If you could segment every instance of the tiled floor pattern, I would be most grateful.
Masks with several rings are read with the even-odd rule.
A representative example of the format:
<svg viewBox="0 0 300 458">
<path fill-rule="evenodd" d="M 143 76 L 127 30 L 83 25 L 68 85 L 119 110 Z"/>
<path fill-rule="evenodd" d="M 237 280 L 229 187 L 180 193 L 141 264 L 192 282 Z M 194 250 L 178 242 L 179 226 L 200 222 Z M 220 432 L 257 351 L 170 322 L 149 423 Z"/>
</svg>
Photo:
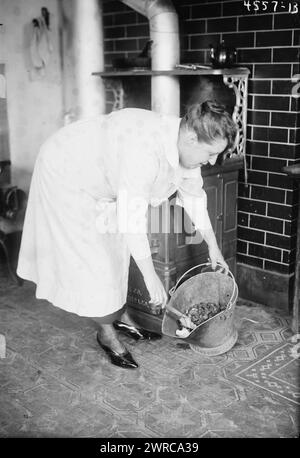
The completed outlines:
<svg viewBox="0 0 300 458">
<path fill-rule="evenodd" d="M 108 437 L 119 438 L 142 437 L 146 438 L 173 437 L 216 437 L 237 438 L 298 437 L 299 387 L 297 372 L 299 368 L 298 350 L 289 327 L 290 318 L 267 307 L 249 305 L 239 302 L 235 314 L 239 337 L 235 346 L 226 354 L 212 357 L 201 356 L 189 349 L 184 342 L 166 337 L 157 342 L 137 342 L 122 338 L 141 366 L 138 370 L 129 371 L 111 365 L 95 341 L 96 324 L 91 320 L 66 313 L 45 302 L 34 298 L 34 286 L 26 281 L 22 287 L 15 286 L 4 273 L 0 274 L 0 333 L 5 335 L 7 344 L 6 359 L 0 359 L 0 437 Z"/>
</svg>

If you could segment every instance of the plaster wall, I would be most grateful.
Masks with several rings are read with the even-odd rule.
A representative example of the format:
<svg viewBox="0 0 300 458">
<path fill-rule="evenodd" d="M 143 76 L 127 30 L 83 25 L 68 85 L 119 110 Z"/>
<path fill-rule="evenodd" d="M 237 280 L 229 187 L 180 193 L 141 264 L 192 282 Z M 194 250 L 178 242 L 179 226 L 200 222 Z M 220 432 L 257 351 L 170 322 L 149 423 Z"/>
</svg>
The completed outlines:
<svg viewBox="0 0 300 458">
<path fill-rule="evenodd" d="M 0 37 L 0 61 L 5 63 L 7 90 L 7 103 L 10 151 L 12 182 L 25 190 L 28 190 L 35 160 L 40 146 L 47 137 L 63 124 L 62 72 L 59 45 L 59 25 L 58 2 L 54 0 L 0 0 L 0 21 L 3 25 Z M 50 13 L 50 31 L 53 50 L 48 64 L 42 73 L 34 70 L 30 57 L 30 45 L 32 37 L 32 19 L 41 16 L 41 7 L 46 7 Z"/>
</svg>

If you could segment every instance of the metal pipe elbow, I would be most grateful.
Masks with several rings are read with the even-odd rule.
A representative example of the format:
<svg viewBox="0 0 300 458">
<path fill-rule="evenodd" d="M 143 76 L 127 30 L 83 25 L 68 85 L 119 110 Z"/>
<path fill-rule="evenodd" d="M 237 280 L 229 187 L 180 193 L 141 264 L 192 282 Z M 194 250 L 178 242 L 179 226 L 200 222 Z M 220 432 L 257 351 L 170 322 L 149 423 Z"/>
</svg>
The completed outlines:
<svg viewBox="0 0 300 458">
<path fill-rule="evenodd" d="M 146 17 L 150 20 L 155 16 L 162 13 L 173 13 L 177 14 L 173 4 L 171 0 L 120 0 L 120 1 Z"/>
</svg>

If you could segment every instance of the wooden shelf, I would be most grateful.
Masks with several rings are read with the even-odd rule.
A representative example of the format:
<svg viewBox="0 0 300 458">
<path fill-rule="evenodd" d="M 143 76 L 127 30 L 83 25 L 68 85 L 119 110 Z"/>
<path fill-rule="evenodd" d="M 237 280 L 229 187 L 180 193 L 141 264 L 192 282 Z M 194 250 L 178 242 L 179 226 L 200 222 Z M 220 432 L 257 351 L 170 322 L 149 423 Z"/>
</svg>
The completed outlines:
<svg viewBox="0 0 300 458">
<path fill-rule="evenodd" d="M 191 69 L 176 69 L 168 71 L 152 71 L 151 69 L 137 68 L 129 70 L 122 70 L 118 69 L 109 71 L 99 72 L 94 72 L 91 74 L 95 76 L 108 77 L 135 76 L 160 76 L 167 75 L 165 76 L 195 75 L 214 75 L 237 76 L 247 75 L 251 72 L 248 68 L 242 67 L 235 67 L 218 69 L 211 67 L 206 68 L 193 70 Z"/>
</svg>

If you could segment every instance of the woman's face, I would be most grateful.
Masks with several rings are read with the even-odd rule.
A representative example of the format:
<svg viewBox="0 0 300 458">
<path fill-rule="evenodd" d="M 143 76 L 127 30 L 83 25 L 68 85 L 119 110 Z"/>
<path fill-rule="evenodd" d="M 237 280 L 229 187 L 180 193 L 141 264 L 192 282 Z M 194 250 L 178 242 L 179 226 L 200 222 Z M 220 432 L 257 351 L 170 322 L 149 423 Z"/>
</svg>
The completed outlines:
<svg viewBox="0 0 300 458">
<path fill-rule="evenodd" d="M 212 143 L 210 144 L 203 142 L 199 142 L 195 133 L 187 130 L 180 130 L 177 145 L 179 153 L 179 161 L 182 166 L 186 168 L 195 168 L 200 167 L 208 163 L 214 165 L 217 159 L 218 155 L 226 149 L 227 145 L 227 140 L 219 137 L 212 141 Z"/>
</svg>

